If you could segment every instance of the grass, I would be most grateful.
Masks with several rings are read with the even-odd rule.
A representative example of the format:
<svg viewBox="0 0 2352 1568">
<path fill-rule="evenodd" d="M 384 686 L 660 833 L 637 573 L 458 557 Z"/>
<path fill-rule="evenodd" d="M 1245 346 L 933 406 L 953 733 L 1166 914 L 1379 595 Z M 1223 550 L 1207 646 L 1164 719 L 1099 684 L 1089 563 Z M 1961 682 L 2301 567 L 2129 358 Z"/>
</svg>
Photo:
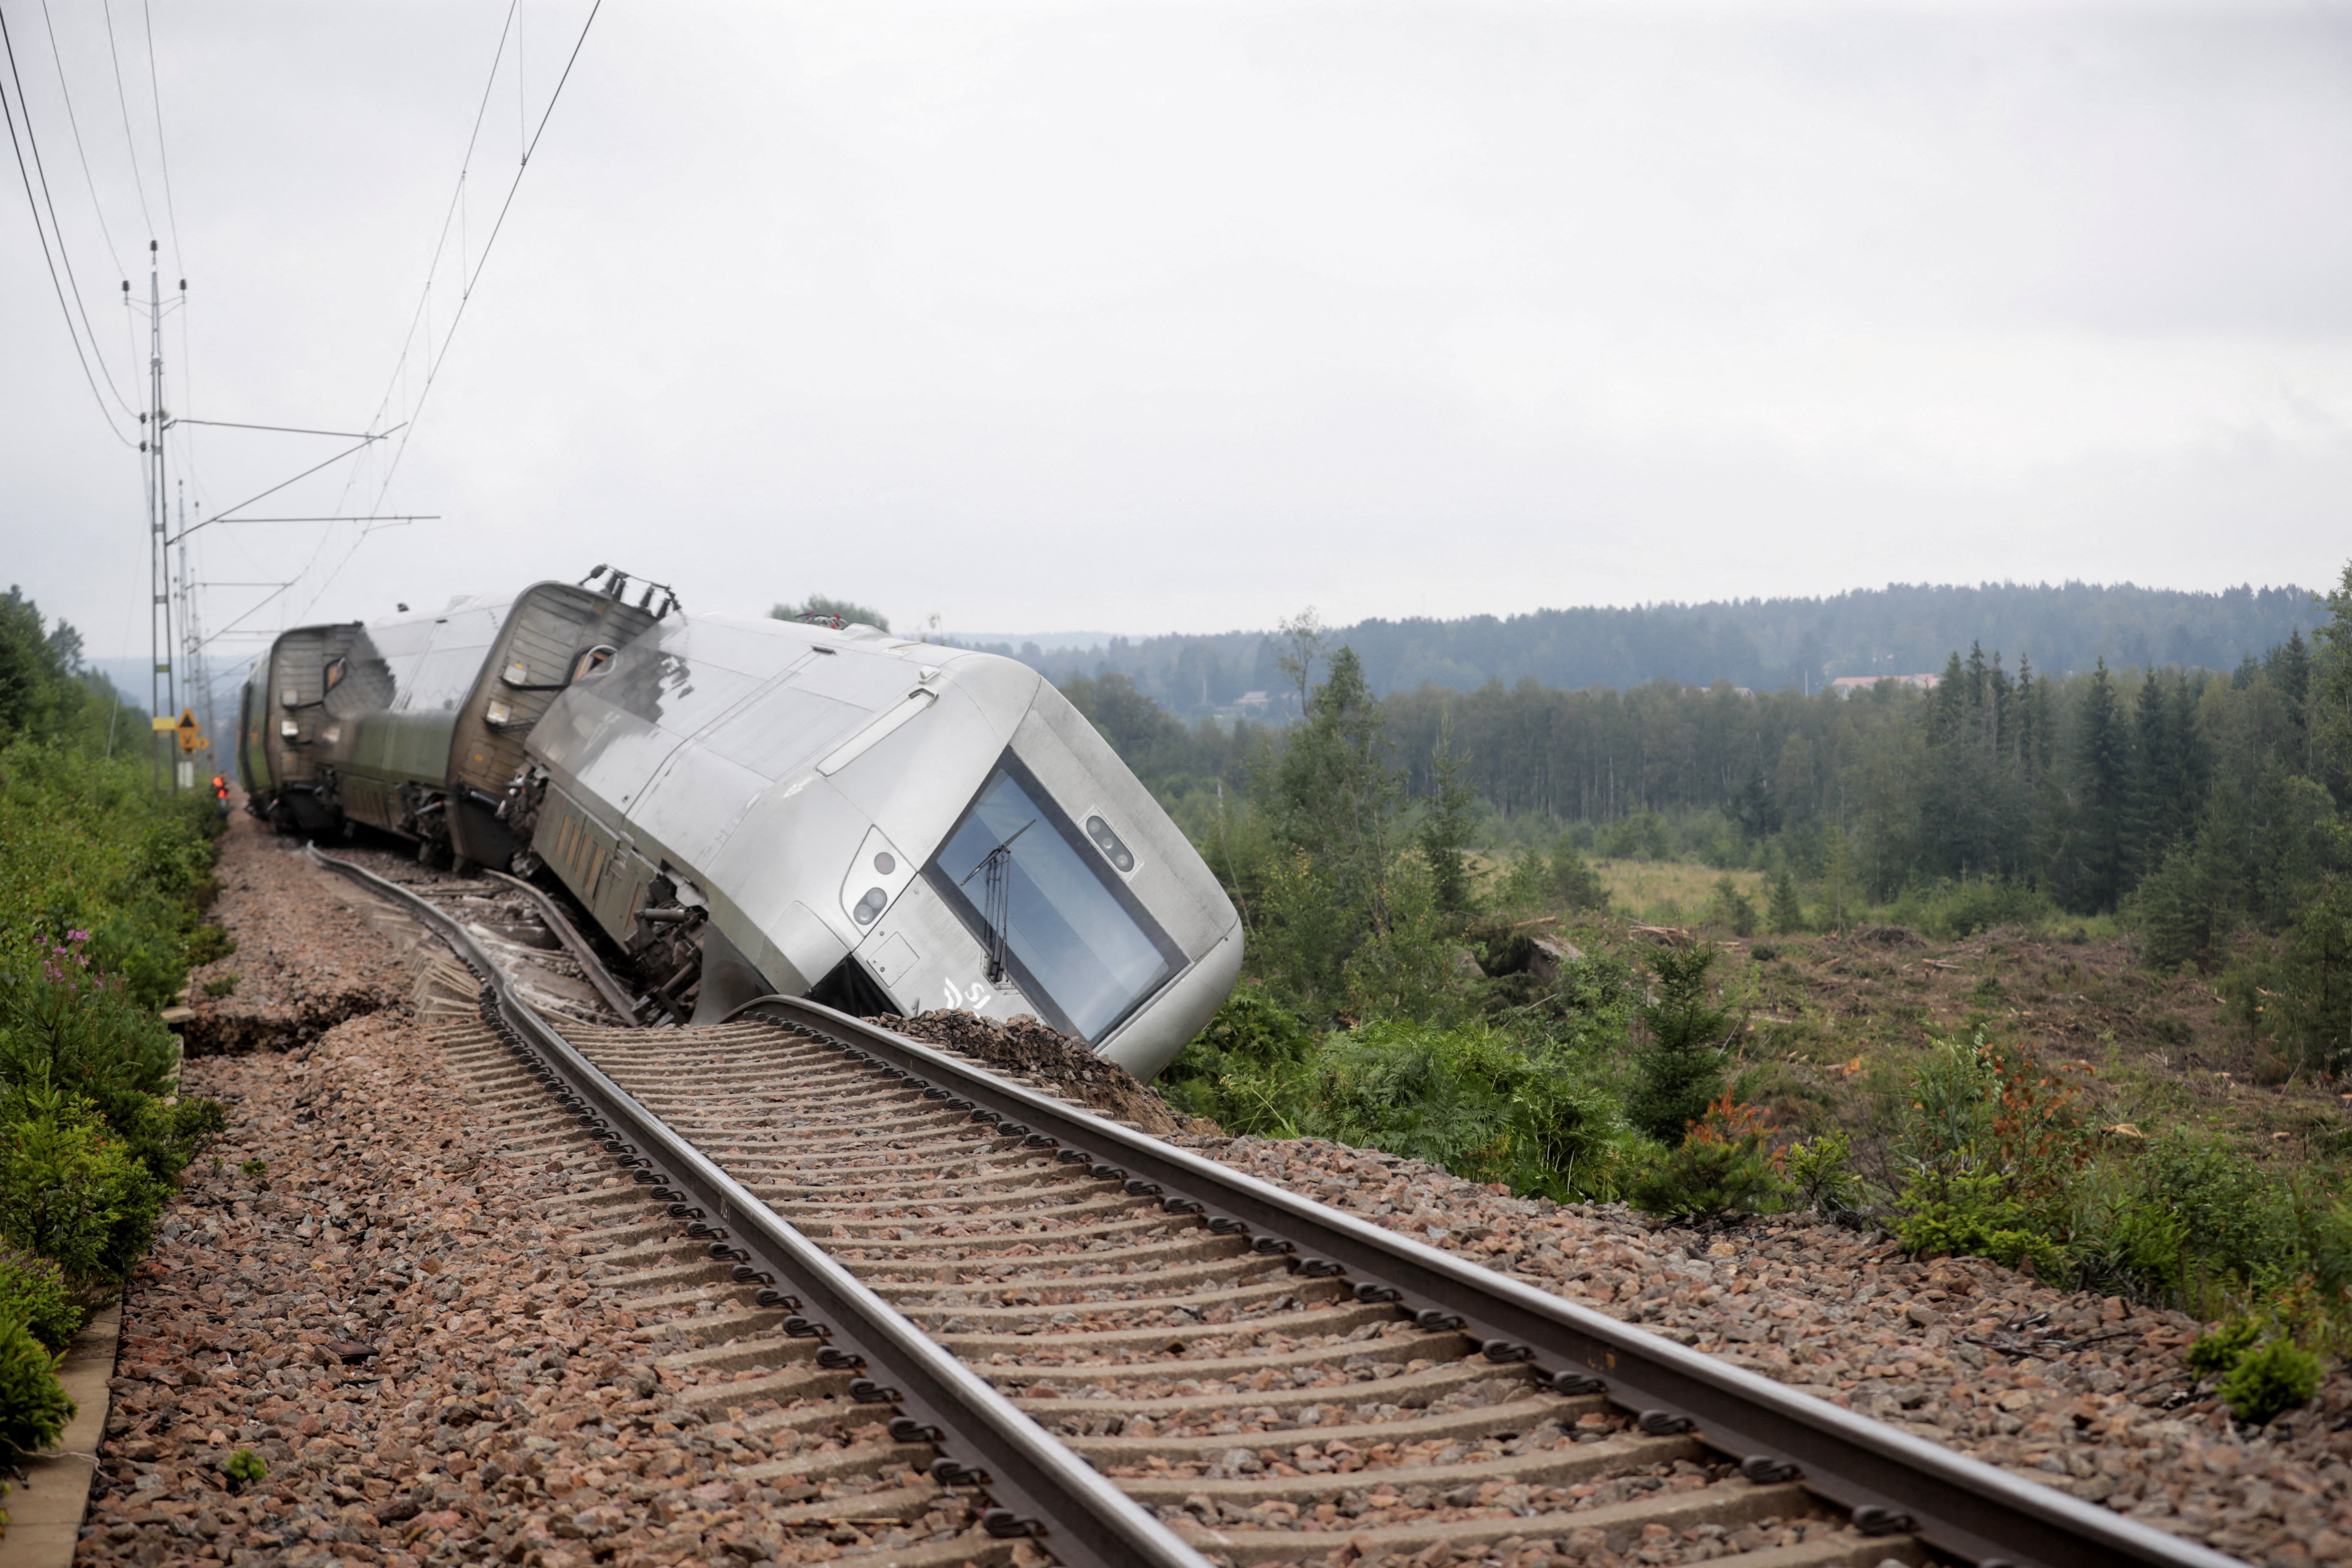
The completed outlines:
<svg viewBox="0 0 2352 1568">
<path fill-rule="evenodd" d="M 1683 926 L 1706 921 L 1717 884 L 1727 876 L 1738 892 L 1757 907 L 1760 914 L 1770 895 L 1767 879 L 1760 872 L 1743 870 L 1725 872 L 1703 865 L 1685 862 L 1594 858 L 1589 862 L 1610 891 L 1612 910 L 1648 924 Z"/>
</svg>

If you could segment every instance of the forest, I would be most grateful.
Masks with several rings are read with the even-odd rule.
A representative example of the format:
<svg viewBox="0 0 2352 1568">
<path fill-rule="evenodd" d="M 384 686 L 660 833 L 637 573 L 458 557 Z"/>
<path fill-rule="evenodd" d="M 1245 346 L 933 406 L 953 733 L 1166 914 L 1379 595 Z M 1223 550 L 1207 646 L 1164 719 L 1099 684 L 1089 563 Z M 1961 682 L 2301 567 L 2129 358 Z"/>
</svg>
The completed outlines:
<svg viewBox="0 0 2352 1568">
<path fill-rule="evenodd" d="M 1332 634 L 1355 653 L 1370 690 L 1383 697 L 1427 685 L 1463 692 L 1531 679 L 1545 687 L 1630 689 L 1657 681 L 1811 693 L 1833 678 L 1916 674 L 1941 668 L 1949 651 L 1979 643 L 2052 673 L 2087 672 L 2102 658 L 2112 667 L 2234 669 L 2243 657 L 2312 633 L 2318 621 L 2310 592 L 2292 586 L 2205 593 L 2070 583 L 2060 584 L 1895 585 L 1819 597 L 1541 610 L 1522 616 L 1365 621 Z M 1043 651 L 1034 643 L 971 643 L 1025 660 L 1058 682 L 1120 675 L 1170 711 L 1190 717 L 1222 710 L 1230 718 L 1265 716 L 1234 707 L 1247 692 L 1265 692 L 1281 718 L 1297 718 L 1296 694 L 1281 674 L 1282 633 L 1238 631 L 1216 635 L 1110 638 L 1098 646 Z"/>
<path fill-rule="evenodd" d="M 1517 684 L 1377 693 L 1346 636 L 1293 620 L 1273 656 L 1304 720 L 1286 727 L 1182 721 L 1119 674 L 1076 677 L 1064 688 L 1192 833 L 1249 923 L 1245 984 L 1161 1081 L 1173 1100 L 1234 1131 L 1336 1137 L 1559 1198 L 1619 1199 L 1686 1224 L 1800 1210 L 1882 1229 L 1920 1250 L 1976 1252 L 2098 1289 L 2171 1301 L 2220 1320 L 2273 1372 L 2352 1342 L 2352 1147 L 2333 1093 L 2352 1063 L 2352 904 L 2343 814 L 2352 767 L 2352 570 L 2302 626 L 2227 671 L 2124 666 L 2055 676 L 1975 642 L 1947 651 L 1931 690 L 1885 683 L 1853 696 L 1654 683 L 1621 691 Z M 2136 1056 L 2126 1034 L 2161 1061 L 2227 1062 L 2294 1100 L 2226 1119 Z M 1716 878 L 1706 906 L 1671 929 L 1631 919 L 1611 879 L 1644 864 Z M 2092 1017 L 2058 1060 L 2057 1016 Z"/>
</svg>

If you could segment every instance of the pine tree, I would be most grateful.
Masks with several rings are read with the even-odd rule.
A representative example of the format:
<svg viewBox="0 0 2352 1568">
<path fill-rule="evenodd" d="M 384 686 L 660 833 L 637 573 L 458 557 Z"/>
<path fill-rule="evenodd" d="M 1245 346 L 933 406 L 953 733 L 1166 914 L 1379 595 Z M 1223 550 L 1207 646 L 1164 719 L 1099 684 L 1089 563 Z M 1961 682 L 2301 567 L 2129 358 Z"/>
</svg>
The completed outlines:
<svg viewBox="0 0 2352 1568">
<path fill-rule="evenodd" d="M 1797 934 L 1806 929 L 1795 879 L 1785 866 L 1775 879 L 1771 890 L 1768 917 L 1771 931 L 1780 934 Z"/>
</svg>

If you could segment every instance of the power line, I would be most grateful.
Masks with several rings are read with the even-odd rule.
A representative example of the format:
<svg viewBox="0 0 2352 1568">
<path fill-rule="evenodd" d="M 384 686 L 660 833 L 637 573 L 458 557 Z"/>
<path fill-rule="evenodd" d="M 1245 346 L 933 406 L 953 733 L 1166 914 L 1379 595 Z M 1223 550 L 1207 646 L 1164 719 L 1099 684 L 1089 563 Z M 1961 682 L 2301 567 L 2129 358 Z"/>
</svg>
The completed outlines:
<svg viewBox="0 0 2352 1568">
<path fill-rule="evenodd" d="M 61 96 L 79 163 L 91 200 L 94 213 L 118 276 L 127 277 L 128 269 L 121 263 L 119 250 L 112 238 L 88 162 L 85 146 L 79 135 L 78 120 L 71 104 L 69 89 L 47 0 L 41 0 L 44 21 L 59 81 Z"/>
<path fill-rule="evenodd" d="M 32 153 L 35 173 L 40 184 L 43 205 L 48 212 L 50 229 L 56 237 L 58 257 L 93 357 L 97 357 L 100 372 L 125 412 L 133 412 L 115 386 L 98 352 L 94 329 L 90 326 L 52 198 L 32 125 L 29 106 L 13 53 L 13 40 L 7 35 L 4 16 L 0 16 L 0 43 L 5 43 L 11 79 L 16 85 L 19 108 L 25 120 L 25 139 Z"/>
<path fill-rule="evenodd" d="M 536 146 L 545 130 L 601 7 L 602 0 L 595 0 L 577 37 L 540 122 L 523 147 L 518 166 L 481 252 L 470 272 L 465 272 L 459 301 L 425 370 L 424 384 L 401 427 L 403 432 L 391 455 L 373 501 L 364 509 L 372 512 L 379 510 L 397 471 L 424 406 L 452 343 L 475 286 L 483 272 Z M 467 171 L 496 78 L 498 59 L 495 56 L 492 68 L 461 171 L 451 210 L 454 214 L 463 195 Z M 367 535 L 363 531 L 303 606 L 304 612 L 325 593 L 357 552 Z M 407 342 L 415 341 L 415 321 L 383 402 L 371 424 L 380 426 L 408 358 Z M 502 30 L 498 54 L 503 55 L 507 37 L 516 22 L 519 2 L 510 5 L 507 27 Z M 445 215 L 441 243 L 436 243 L 434 260 L 436 267 L 446 238 L 449 218 Z M 423 314 L 425 300 L 430 298 L 432 274 L 429 268 L 425 291 L 417 310 L 418 318 Z M 324 552 L 326 542 L 322 539 L 312 563 Z M 335 510 L 342 510 L 340 501 Z"/>
<path fill-rule="evenodd" d="M 128 116 L 127 97 L 122 82 L 118 48 L 116 43 L 110 0 L 101 0 L 113 72 L 118 90 L 118 100 L 134 180 L 139 195 L 142 217 L 151 235 L 155 232 L 147 205 L 133 134 Z"/>
<path fill-rule="evenodd" d="M 403 458 L 415 424 L 449 350 L 475 286 L 485 268 L 531 156 L 559 99 L 602 3 L 595 0 L 577 38 L 539 125 L 525 146 L 514 177 L 473 270 L 466 277 L 465 285 L 440 346 L 426 369 L 425 382 L 406 424 L 406 433 L 395 447 L 374 504 L 380 505 Z"/>
<path fill-rule="evenodd" d="M 154 110 L 159 163 L 165 192 L 168 221 L 174 241 L 175 260 L 184 270 L 184 259 L 176 228 L 176 214 L 169 172 L 168 156 L 163 132 L 163 119 L 160 103 L 160 87 L 155 65 L 151 10 L 147 0 L 142 0 L 142 20 L 145 33 L 151 83 L 151 99 Z"/>
<path fill-rule="evenodd" d="M 67 276 L 71 277 L 69 258 L 65 258 L 62 231 L 56 236 L 58 256 L 51 257 L 49 234 L 41 225 L 41 205 L 36 201 L 25 158 L 26 143 L 33 145 L 35 167 L 38 167 L 37 145 L 33 137 L 29 110 L 16 68 L 12 42 L 7 34 L 4 11 L 0 13 L 0 45 L 5 45 L 10 67 L 10 76 L 16 88 L 17 107 L 23 110 L 26 122 L 23 142 L 18 141 L 16 113 L 8 109 L 5 94 L 0 94 L 0 114 L 5 117 L 25 193 L 58 300 L 84 374 L 110 434 L 126 447 L 133 444 L 115 425 L 90 367 L 90 355 L 96 352 L 95 333 L 90 333 L 89 353 L 85 353 L 81 336 L 75 330 L 75 308 L 67 305 L 65 286 L 58 272 L 58 259 L 67 259 Z M 123 402 L 120 392 L 114 390 L 110 377 L 107 384 L 119 404 Z M 85 314 L 82 323 L 83 331 L 89 330 Z M 47 190 L 45 174 L 42 178 L 44 195 Z M 79 297 L 77 286 L 75 296 L 78 307 Z M 52 207 L 49 220 L 56 223 Z"/>
</svg>

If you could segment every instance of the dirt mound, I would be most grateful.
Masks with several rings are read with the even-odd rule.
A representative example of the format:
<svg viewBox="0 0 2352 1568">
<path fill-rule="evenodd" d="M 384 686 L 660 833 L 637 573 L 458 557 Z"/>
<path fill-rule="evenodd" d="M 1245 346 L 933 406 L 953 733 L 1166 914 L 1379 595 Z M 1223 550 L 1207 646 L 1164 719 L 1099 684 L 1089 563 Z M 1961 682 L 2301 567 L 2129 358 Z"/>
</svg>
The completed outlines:
<svg viewBox="0 0 2352 1568">
<path fill-rule="evenodd" d="M 1049 1028 L 1026 1015 L 1003 1023 L 961 1010 L 928 1013 L 913 1017 L 877 1016 L 866 1021 L 909 1038 L 946 1048 L 985 1066 L 1024 1075 L 1047 1086 L 1055 1093 L 1152 1133 L 1164 1135 L 1182 1131 L 1184 1121 L 1150 1089 L 1120 1067 L 1096 1055 L 1087 1044 Z"/>
</svg>

